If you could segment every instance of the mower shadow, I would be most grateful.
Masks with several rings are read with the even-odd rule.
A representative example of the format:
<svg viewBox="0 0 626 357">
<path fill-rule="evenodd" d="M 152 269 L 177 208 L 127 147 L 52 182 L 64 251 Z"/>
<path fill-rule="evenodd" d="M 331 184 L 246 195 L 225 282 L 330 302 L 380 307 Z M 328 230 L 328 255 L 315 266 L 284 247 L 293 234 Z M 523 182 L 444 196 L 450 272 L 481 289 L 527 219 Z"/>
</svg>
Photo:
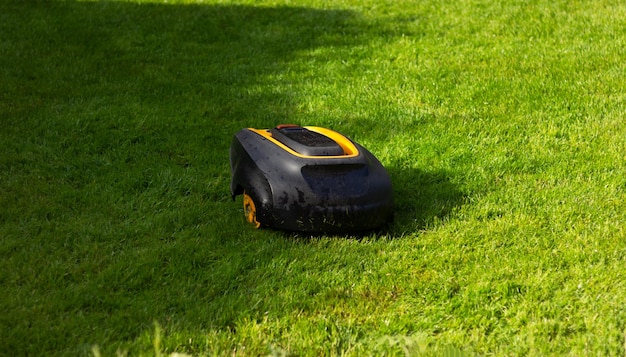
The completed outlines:
<svg viewBox="0 0 626 357">
<path fill-rule="evenodd" d="M 408 234 L 426 229 L 437 221 L 445 220 L 455 209 L 463 205 L 467 198 L 467 193 L 462 191 L 453 181 L 448 173 L 440 171 L 429 172 L 418 169 L 396 168 L 388 168 L 394 187 L 395 214 L 393 222 L 386 228 L 388 234 L 394 237 L 400 237 Z"/>
</svg>

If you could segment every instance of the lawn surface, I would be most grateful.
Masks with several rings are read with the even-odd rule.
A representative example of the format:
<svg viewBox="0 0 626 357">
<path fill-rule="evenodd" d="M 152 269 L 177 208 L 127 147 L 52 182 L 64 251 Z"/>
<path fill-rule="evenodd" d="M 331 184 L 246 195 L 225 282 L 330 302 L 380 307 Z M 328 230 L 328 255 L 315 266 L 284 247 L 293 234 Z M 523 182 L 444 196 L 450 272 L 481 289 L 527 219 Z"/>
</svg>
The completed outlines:
<svg viewBox="0 0 626 357">
<path fill-rule="evenodd" d="M 626 2 L 610 0 L 582 1 L 549 0 L 371 1 L 34 1 L 0 1 L 0 316 L 0 355 L 168 355 L 175 352 L 197 355 L 547 355 L 625 355 L 626 323 Z M 372 151 L 390 171 L 394 186 L 397 216 L 388 228 L 362 236 L 308 236 L 253 229 L 245 224 L 240 197 L 233 203 L 229 193 L 228 149 L 233 133 L 244 127 L 268 128 L 283 122 L 330 127 L 351 137 Z"/>
</svg>

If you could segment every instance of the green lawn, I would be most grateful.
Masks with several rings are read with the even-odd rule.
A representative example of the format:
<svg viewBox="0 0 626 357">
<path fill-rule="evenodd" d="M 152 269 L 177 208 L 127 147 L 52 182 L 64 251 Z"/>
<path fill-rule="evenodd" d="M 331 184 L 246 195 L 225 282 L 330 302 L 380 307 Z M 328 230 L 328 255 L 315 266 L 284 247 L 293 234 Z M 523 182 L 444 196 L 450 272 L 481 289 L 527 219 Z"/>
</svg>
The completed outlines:
<svg viewBox="0 0 626 357">
<path fill-rule="evenodd" d="M 530 355 L 626 355 L 626 2 L 614 0 L 307 1 L 106 1 L 2 0 L 0 8 L 0 356 L 169 355 L 175 352 L 193 355 Z M 392 226 L 364 236 L 309 236 L 254 229 L 246 225 L 240 200 L 230 200 L 228 150 L 232 135 L 243 127 L 267 128 L 284 122 L 328 127 L 348 135 L 372 151 L 391 172 L 397 211 Z"/>
</svg>

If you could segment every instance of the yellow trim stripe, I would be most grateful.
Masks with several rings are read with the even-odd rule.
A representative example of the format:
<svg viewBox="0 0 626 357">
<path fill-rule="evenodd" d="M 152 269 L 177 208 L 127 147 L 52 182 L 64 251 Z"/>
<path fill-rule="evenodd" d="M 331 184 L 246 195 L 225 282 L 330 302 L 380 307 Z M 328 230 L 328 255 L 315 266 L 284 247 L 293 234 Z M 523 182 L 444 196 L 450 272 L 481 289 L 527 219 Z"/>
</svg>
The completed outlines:
<svg viewBox="0 0 626 357">
<path fill-rule="evenodd" d="M 315 156 L 303 155 L 295 151 L 272 137 L 268 129 L 261 129 L 247 128 L 250 130 L 258 134 L 267 139 L 291 154 L 295 156 L 303 158 L 316 159 L 348 158 L 357 156 L 359 152 L 355 145 L 348 139 L 342 135 L 332 130 L 326 128 L 311 126 L 305 126 L 304 128 L 328 137 L 337 143 L 342 148 L 345 153 L 344 155 L 332 156 Z"/>
</svg>

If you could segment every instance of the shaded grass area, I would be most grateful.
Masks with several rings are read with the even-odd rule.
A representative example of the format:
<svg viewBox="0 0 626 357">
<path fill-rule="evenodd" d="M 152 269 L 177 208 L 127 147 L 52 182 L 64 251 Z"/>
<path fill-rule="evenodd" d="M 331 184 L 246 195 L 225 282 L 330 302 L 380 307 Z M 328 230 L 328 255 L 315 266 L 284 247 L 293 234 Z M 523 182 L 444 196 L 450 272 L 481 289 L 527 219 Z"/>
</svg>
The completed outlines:
<svg viewBox="0 0 626 357">
<path fill-rule="evenodd" d="M 338 2 L 330 6 L 312 0 L 285 7 L 271 2 L 234 4 L 38 1 L 0 3 L 0 224 L 0 307 L 0 353 L 14 355 L 89 355 L 96 344 L 103 353 L 156 354 L 176 351 L 194 354 L 398 355 L 423 353 L 622 355 L 626 329 L 623 216 L 626 211 L 624 56 L 626 10 L 621 3 L 606 1 L 508 2 Z M 397 202 L 395 222 L 386 230 L 359 237 L 313 237 L 247 229 L 238 202 L 232 203 L 228 191 L 228 147 L 233 133 L 243 127 L 270 127 L 282 121 L 328 126 L 348 135 L 373 151 L 391 172 Z"/>
</svg>

